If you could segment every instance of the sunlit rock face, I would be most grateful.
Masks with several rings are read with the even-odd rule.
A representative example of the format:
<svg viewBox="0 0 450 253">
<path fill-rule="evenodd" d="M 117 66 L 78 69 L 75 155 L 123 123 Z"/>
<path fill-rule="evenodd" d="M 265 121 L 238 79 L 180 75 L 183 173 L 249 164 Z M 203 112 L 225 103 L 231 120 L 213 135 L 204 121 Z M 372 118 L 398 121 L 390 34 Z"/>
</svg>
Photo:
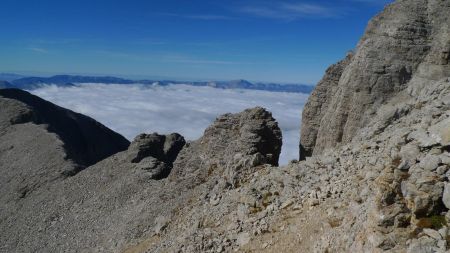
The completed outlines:
<svg viewBox="0 0 450 253">
<path fill-rule="evenodd" d="M 250 169 L 259 165 L 268 164 L 277 166 L 281 151 L 282 141 L 282 134 L 277 122 L 276 122 L 271 113 L 260 107 L 256 107 L 236 114 L 226 114 L 218 117 L 214 123 L 206 129 L 204 134 L 199 140 L 189 143 L 180 153 L 174 164 L 174 169 L 170 176 L 172 180 L 177 180 L 189 178 L 193 178 L 197 181 L 201 181 L 208 177 L 208 174 L 219 172 L 228 174 L 227 177 L 232 185 L 234 179 L 238 176 L 240 170 Z"/>
<path fill-rule="evenodd" d="M 380 14 L 371 20 L 354 53 L 350 53 L 348 57 L 330 68 L 309 99 L 303 111 L 300 146 L 302 151 L 301 158 L 315 154 L 320 154 L 324 149 L 334 147 L 339 144 L 349 142 L 361 127 L 366 126 L 381 105 L 394 96 L 408 88 L 412 91 L 426 84 L 427 80 L 437 80 L 450 74 L 449 58 L 450 44 L 449 28 L 450 24 L 449 17 L 450 3 L 446 1 L 434 0 L 400 0 L 390 5 Z"/>
</svg>

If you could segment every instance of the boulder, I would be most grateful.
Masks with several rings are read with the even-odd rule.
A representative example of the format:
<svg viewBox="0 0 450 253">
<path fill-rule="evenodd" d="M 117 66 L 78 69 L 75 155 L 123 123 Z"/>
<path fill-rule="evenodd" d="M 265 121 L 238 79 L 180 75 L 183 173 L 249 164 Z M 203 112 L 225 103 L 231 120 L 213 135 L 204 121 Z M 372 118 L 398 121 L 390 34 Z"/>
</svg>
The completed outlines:
<svg viewBox="0 0 450 253">
<path fill-rule="evenodd" d="M 444 147 L 450 146 L 450 118 L 448 118 L 431 127 L 430 128 L 430 136 L 436 139 L 439 144 Z"/>
<path fill-rule="evenodd" d="M 442 200 L 445 206 L 449 209 L 450 209 L 450 185 L 449 183 L 445 183 L 443 194 L 443 196 Z"/>
<path fill-rule="evenodd" d="M 160 179 L 165 178 L 169 175 L 172 168 L 172 165 L 180 151 L 186 143 L 184 139 L 181 135 L 174 133 L 167 135 L 160 135 L 156 133 L 151 134 L 139 134 L 130 145 L 129 149 L 127 151 L 128 160 L 132 163 L 137 164 L 137 168 L 150 172 L 150 178 L 155 179 Z"/>
<path fill-rule="evenodd" d="M 438 168 L 442 161 L 440 157 L 435 155 L 431 155 L 429 154 L 422 159 L 419 164 L 420 167 L 428 171 L 433 171 L 437 169 Z"/>
<path fill-rule="evenodd" d="M 167 163 L 171 164 L 175 161 L 176 157 L 185 144 L 186 143 L 184 139 L 180 134 L 174 133 L 167 135 L 160 135 L 156 133 L 151 134 L 142 134 L 138 135 L 130 145 L 128 152 L 131 163 L 136 163 L 140 162 L 144 158 L 150 156 Z"/>
</svg>

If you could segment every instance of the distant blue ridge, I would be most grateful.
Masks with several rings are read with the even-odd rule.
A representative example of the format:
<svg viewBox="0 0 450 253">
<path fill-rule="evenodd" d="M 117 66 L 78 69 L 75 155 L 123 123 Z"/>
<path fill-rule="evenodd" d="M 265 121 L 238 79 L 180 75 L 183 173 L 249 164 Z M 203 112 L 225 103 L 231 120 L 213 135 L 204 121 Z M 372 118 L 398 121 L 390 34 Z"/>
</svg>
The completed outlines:
<svg viewBox="0 0 450 253">
<path fill-rule="evenodd" d="M 314 88 L 312 85 L 298 84 L 287 84 L 267 83 L 257 82 L 259 83 L 254 83 L 244 80 L 222 81 L 199 81 L 195 82 L 189 81 L 153 80 L 135 80 L 106 76 L 91 76 L 69 75 L 56 75 L 51 77 L 24 77 L 12 80 L 8 80 L 9 83 L 0 84 L 0 89 L 3 85 L 4 88 L 16 88 L 30 90 L 38 88 L 48 84 L 65 87 L 68 86 L 73 86 L 77 83 L 93 83 L 116 84 L 133 84 L 156 85 L 164 86 L 182 84 L 197 86 L 205 86 L 224 89 L 240 89 L 259 90 L 276 92 L 280 92 L 303 93 L 307 94 L 311 93 Z M 14 74 L 7 74 L 13 78 Z M 2 76 L 0 75 L 0 80 Z"/>
</svg>

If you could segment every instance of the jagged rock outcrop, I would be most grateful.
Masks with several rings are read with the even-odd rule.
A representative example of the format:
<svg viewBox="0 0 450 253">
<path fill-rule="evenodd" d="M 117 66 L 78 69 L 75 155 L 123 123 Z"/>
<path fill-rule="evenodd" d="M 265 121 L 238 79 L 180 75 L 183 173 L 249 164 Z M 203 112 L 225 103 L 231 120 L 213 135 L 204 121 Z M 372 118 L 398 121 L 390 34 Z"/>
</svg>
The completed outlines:
<svg viewBox="0 0 450 253">
<path fill-rule="evenodd" d="M 241 170 L 252 168 L 264 164 L 278 165 L 278 161 L 281 150 L 282 142 L 282 136 L 281 131 L 271 113 L 262 108 L 258 107 L 257 108 L 249 109 L 237 114 L 226 114 L 219 117 L 211 126 L 206 129 L 204 134 L 199 140 L 188 143 L 180 153 L 174 164 L 173 172 L 170 177 L 173 180 L 177 180 L 189 178 L 194 178 L 198 181 L 204 181 L 209 175 L 218 171 L 224 172 L 229 182 L 233 184 L 237 176 Z"/>
<path fill-rule="evenodd" d="M 127 152 L 129 157 L 130 162 L 136 164 L 137 167 L 150 173 L 150 178 L 155 179 L 160 179 L 165 178 L 170 174 L 173 164 L 179 153 L 186 143 L 184 138 L 180 135 L 175 133 L 168 135 L 160 135 L 156 133 L 151 134 L 142 134 L 137 136 L 131 144 Z"/>
<path fill-rule="evenodd" d="M 319 84 L 307 103 L 303 112 L 300 147 L 302 152 L 301 158 L 315 154 L 320 154 L 324 149 L 334 147 L 339 144 L 349 142 L 360 128 L 366 126 L 381 105 L 407 88 L 412 86 L 425 85 L 427 80 L 438 80 L 450 74 L 449 56 L 450 46 L 450 37 L 449 33 L 450 19 L 447 14 L 450 10 L 450 5 L 449 1 L 433 0 L 399 0 L 389 6 L 380 14 L 370 21 L 365 33 L 354 52 L 344 60 L 328 70 L 324 78 Z"/>
</svg>

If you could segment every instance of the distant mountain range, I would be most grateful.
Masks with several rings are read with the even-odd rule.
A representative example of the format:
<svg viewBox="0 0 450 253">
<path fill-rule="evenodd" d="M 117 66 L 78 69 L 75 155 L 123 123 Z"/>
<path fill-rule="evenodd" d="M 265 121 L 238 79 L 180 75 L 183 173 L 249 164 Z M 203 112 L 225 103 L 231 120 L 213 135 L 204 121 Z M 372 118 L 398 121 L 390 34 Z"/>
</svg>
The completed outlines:
<svg viewBox="0 0 450 253">
<path fill-rule="evenodd" d="M 261 90 L 277 92 L 310 93 L 315 86 L 302 84 L 288 84 L 266 83 L 260 82 L 254 83 L 244 80 L 222 81 L 198 81 L 194 82 L 190 81 L 154 80 L 134 80 L 108 76 L 91 76 L 69 75 L 57 75 L 49 77 L 25 77 L 14 74 L 0 74 L 0 80 L 8 81 L 9 83 L 0 84 L 0 87 L 13 87 L 21 89 L 30 90 L 38 88 L 44 85 L 71 86 L 81 83 L 94 83 L 117 84 L 133 84 L 156 85 L 164 86 L 182 84 L 196 86 L 206 86 L 224 89 L 242 89 Z"/>
<path fill-rule="evenodd" d="M 3 88 L 11 88 L 12 86 L 9 82 L 5 81 L 0 81 L 0 89 Z"/>
<path fill-rule="evenodd" d="M 26 77 L 26 76 L 10 73 L 0 73 L 0 80 L 5 81 L 11 81 L 22 78 Z"/>
</svg>

